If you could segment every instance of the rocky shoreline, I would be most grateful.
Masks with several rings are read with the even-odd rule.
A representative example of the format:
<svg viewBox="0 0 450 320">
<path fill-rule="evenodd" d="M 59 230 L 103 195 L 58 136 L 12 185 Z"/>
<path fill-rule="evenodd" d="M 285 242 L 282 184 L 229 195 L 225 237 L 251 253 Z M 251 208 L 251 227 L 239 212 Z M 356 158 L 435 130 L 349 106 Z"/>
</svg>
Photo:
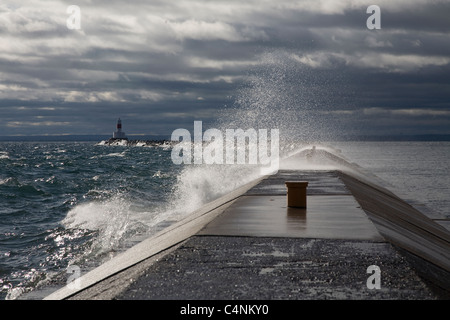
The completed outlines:
<svg viewBox="0 0 450 320">
<path fill-rule="evenodd" d="M 130 140 L 126 138 L 116 139 L 118 138 L 109 138 L 111 139 L 101 141 L 96 145 L 117 146 L 125 146 L 148 147 L 169 147 L 173 146 L 174 141 L 164 140 Z"/>
</svg>

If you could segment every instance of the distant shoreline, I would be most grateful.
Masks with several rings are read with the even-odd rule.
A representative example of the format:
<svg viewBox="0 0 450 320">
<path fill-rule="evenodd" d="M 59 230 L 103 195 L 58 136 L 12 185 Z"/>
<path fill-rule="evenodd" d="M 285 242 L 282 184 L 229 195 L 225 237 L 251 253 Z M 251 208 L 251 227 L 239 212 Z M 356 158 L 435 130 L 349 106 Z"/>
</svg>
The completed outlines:
<svg viewBox="0 0 450 320">
<path fill-rule="evenodd" d="M 336 137 L 328 140 L 311 138 L 311 142 L 322 141 L 381 141 L 450 141 L 450 134 L 426 134 L 422 135 L 393 135 L 387 136 L 378 135 L 380 136 L 369 135 Z M 27 142 L 25 141 L 34 142 L 66 141 L 91 142 L 107 141 L 111 139 L 111 136 L 101 135 L 35 135 L 33 136 L 0 136 L 0 142 Z M 145 141 L 154 142 L 171 141 L 170 136 L 160 135 L 137 136 L 129 135 L 129 141 Z"/>
<path fill-rule="evenodd" d="M 33 136 L 0 136 L 0 141 L 30 141 L 34 142 L 47 141 L 68 141 L 91 142 L 98 142 L 108 140 L 112 137 L 109 135 L 35 135 Z M 130 135 L 129 138 L 130 140 L 153 141 L 170 141 L 170 136 L 150 136 L 152 135 L 144 136 L 139 135 L 135 136 Z"/>
</svg>

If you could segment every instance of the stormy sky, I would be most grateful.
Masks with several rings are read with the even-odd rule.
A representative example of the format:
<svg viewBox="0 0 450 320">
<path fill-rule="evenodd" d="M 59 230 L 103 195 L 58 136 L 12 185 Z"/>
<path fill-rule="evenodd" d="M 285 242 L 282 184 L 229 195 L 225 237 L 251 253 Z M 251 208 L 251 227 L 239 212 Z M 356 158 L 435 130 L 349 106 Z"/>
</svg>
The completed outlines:
<svg viewBox="0 0 450 320">
<path fill-rule="evenodd" d="M 192 129 L 194 119 L 212 125 L 228 112 L 243 117 L 277 117 L 278 107 L 285 121 L 299 120 L 306 127 L 308 123 L 315 122 L 310 130 L 328 130 L 331 126 L 343 134 L 410 134 L 450 134 L 450 2 L 445 0 L 384 0 L 370 1 L 296 0 L 276 1 L 252 0 L 179 0 L 175 1 L 135 0 L 77 0 L 73 1 L 43 0 L 2 0 L 0 4 L 0 135 L 113 134 L 116 118 L 121 117 L 126 134 L 169 135 L 177 128 Z M 381 29 L 368 29 L 365 22 L 372 15 L 365 10 L 374 3 L 381 8 Z M 67 25 L 69 4 L 80 7 L 80 29 L 70 29 Z M 246 113 L 236 113 L 241 107 Z"/>
</svg>

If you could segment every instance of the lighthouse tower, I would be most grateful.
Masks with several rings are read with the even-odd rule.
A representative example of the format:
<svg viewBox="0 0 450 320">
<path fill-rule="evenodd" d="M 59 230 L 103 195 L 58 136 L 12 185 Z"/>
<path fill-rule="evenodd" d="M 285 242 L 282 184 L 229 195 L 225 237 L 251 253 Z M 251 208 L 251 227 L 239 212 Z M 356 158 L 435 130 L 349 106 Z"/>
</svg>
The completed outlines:
<svg viewBox="0 0 450 320">
<path fill-rule="evenodd" d="M 114 132 L 113 133 L 113 139 L 127 139 L 125 134 L 126 133 L 122 132 L 122 128 L 121 119 L 119 118 L 116 126 L 117 130 Z"/>
</svg>

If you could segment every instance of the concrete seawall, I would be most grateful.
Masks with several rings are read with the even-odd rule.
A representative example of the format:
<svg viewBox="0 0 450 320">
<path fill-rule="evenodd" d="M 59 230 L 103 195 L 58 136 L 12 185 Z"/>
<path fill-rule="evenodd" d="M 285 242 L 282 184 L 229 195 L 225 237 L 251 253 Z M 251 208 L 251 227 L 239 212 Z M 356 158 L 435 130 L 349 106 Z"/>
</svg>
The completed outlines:
<svg viewBox="0 0 450 320">
<path fill-rule="evenodd" d="M 363 181 L 341 171 L 311 171 L 283 170 L 274 175 L 258 179 L 203 207 L 185 219 L 137 245 L 103 265 L 82 276 L 78 286 L 65 287 L 49 295 L 45 299 L 440 299 L 449 297 L 450 249 L 450 233 L 443 225 L 448 222 L 444 218 L 432 219 L 422 214 L 387 190 Z M 308 209 L 287 208 L 285 183 L 287 179 L 308 181 Z M 367 282 L 370 275 L 366 269 L 371 266 L 378 266 L 381 272 L 381 285 L 379 289 L 370 289 Z"/>
</svg>

